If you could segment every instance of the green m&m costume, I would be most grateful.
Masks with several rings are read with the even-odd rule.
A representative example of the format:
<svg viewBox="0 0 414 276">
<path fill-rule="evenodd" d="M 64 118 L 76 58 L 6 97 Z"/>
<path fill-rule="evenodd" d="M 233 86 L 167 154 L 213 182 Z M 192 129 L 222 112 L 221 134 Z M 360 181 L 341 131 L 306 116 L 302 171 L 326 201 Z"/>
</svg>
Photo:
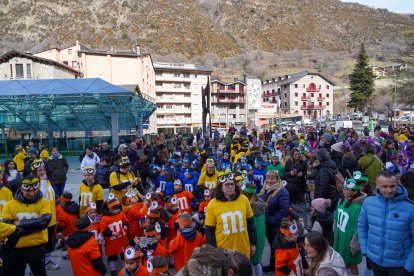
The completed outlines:
<svg viewBox="0 0 414 276">
<path fill-rule="evenodd" d="M 358 219 L 363 202 L 367 195 L 362 193 L 359 197 L 353 198 L 349 206 L 345 207 L 347 203 L 344 199 L 340 200 L 334 214 L 335 231 L 333 248 L 341 255 L 346 264 L 358 264 L 362 262 L 362 255 L 360 252 L 353 256 L 350 251 L 351 247 L 359 251 L 359 246 L 357 234 L 357 225 Z M 356 179 L 347 179 L 343 187 L 354 190 L 360 190 L 360 185 L 356 183 Z"/>
</svg>

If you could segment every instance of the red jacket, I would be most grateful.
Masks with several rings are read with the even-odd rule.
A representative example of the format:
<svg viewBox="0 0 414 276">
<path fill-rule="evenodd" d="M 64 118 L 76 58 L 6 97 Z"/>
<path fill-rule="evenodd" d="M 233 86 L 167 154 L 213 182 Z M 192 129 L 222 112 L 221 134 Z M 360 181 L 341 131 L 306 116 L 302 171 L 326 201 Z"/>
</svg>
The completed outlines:
<svg viewBox="0 0 414 276">
<path fill-rule="evenodd" d="M 98 271 L 96 267 L 92 263 L 92 261 L 100 260 L 104 270 L 106 270 L 102 260 L 102 256 L 98 246 L 97 242 L 92 233 L 84 232 L 76 232 L 68 237 L 68 252 L 71 265 L 73 273 L 73 275 L 77 276 L 94 275 L 98 276 L 107 272 L 105 271 Z"/>
<path fill-rule="evenodd" d="M 194 249 L 203 245 L 203 240 L 201 234 L 193 228 L 193 231 L 195 231 L 195 237 L 191 240 L 185 239 L 181 233 L 178 233 L 175 239 L 170 242 L 169 247 L 169 253 L 174 254 L 174 258 L 175 270 L 177 272 L 181 269 L 190 258 L 192 254 Z"/>
<path fill-rule="evenodd" d="M 171 214 L 171 216 L 168 221 L 168 227 L 169 225 L 167 240 L 167 244 L 174 239 L 177 235 L 177 231 L 174 229 L 175 223 L 178 219 L 178 218 L 182 212 L 179 209 L 175 214 Z"/>
<path fill-rule="evenodd" d="M 275 251 L 275 275 L 280 276 L 286 276 L 290 274 L 288 273 L 284 273 L 283 270 L 289 269 L 289 270 L 294 272 L 296 276 L 297 274 L 298 276 L 298 269 L 300 273 L 300 275 L 303 275 L 302 263 L 297 244 L 296 245 L 295 247 L 285 248 L 287 247 L 281 248 L 277 248 Z"/>
<path fill-rule="evenodd" d="M 68 204 L 63 206 L 64 205 L 58 205 L 56 208 L 56 214 L 58 226 L 62 229 L 61 230 L 63 237 L 67 238 L 70 234 L 74 233 L 76 229 L 75 224 L 76 226 L 76 221 L 79 217 L 79 207 L 77 203 L 73 202 L 72 202 Z"/>
<path fill-rule="evenodd" d="M 143 236 L 143 231 L 141 227 L 139 225 L 139 220 L 145 218 L 146 213 L 148 210 L 148 208 L 144 203 L 140 202 L 142 203 L 137 203 L 131 207 L 129 208 L 122 207 L 125 208 L 125 212 L 129 222 L 127 233 L 128 233 L 128 238 L 129 240 L 133 240 L 136 236 L 141 237 Z"/>
<path fill-rule="evenodd" d="M 129 221 L 123 212 L 121 212 L 117 215 L 106 215 L 102 216 L 102 219 L 100 223 L 100 232 L 104 235 L 105 239 L 105 253 L 107 256 L 116 255 L 122 253 L 128 246 L 128 239 L 127 235 L 126 230 L 123 226 Z M 116 235 L 107 236 L 111 232 Z"/>
</svg>

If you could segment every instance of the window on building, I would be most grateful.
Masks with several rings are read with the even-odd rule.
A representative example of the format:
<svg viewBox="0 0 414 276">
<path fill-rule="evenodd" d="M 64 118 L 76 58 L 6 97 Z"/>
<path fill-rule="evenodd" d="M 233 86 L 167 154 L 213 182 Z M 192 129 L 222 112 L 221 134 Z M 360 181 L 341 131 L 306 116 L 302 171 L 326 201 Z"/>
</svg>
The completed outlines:
<svg viewBox="0 0 414 276">
<path fill-rule="evenodd" d="M 284 102 L 284 106 L 287 107 L 287 102 Z"/>
<path fill-rule="evenodd" d="M 329 94 L 326 94 L 326 97 L 329 98 Z"/>
<path fill-rule="evenodd" d="M 278 88 L 278 93 L 282 92 L 281 91 L 281 88 Z"/>
<path fill-rule="evenodd" d="M 194 78 L 197 78 L 197 74 L 194 74 Z"/>
<path fill-rule="evenodd" d="M 271 99 L 274 101 L 276 101 L 276 98 L 274 97 Z"/>
<path fill-rule="evenodd" d="M 174 73 L 174 77 L 177 78 L 181 77 L 180 76 L 180 74 L 178 73 Z"/>
<path fill-rule="evenodd" d="M 319 85 L 319 89 L 321 89 L 321 85 Z"/>
<path fill-rule="evenodd" d="M 68 55 L 72 55 L 72 49 L 68 49 Z"/>
<path fill-rule="evenodd" d="M 31 68 L 31 64 L 26 64 L 26 74 L 27 78 L 32 78 L 32 74 L 31 70 L 32 72 Z"/>
<path fill-rule="evenodd" d="M 298 102 L 296 100 L 295 102 L 295 106 L 298 106 Z"/>
<path fill-rule="evenodd" d="M 294 97 L 298 97 L 298 93 L 293 94 L 296 96 Z"/>
<path fill-rule="evenodd" d="M 63 61 L 63 64 L 68 65 L 68 61 Z"/>
<path fill-rule="evenodd" d="M 10 77 L 12 80 L 13 76 L 13 64 L 10 64 Z"/>
<path fill-rule="evenodd" d="M 311 97 L 314 97 L 314 93 L 311 93 Z"/>
<path fill-rule="evenodd" d="M 189 89 L 190 89 L 190 84 L 184 84 L 184 88 Z"/>
<path fill-rule="evenodd" d="M 298 84 L 294 84 L 294 88 L 298 88 Z"/>
<path fill-rule="evenodd" d="M 24 78 L 23 64 L 16 64 L 15 67 L 16 71 L 15 69 L 16 73 L 16 78 Z"/>
<path fill-rule="evenodd" d="M 302 96 L 305 97 L 306 97 L 306 93 L 303 93 Z"/>
<path fill-rule="evenodd" d="M 329 89 L 329 85 L 326 85 L 326 89 Z"/>
<path fill-rule="evenodd" d="M 307 85 L 303 84 L 303 88 L 306 88 L 306 86 Z"/>
<path fill-rule="evenodd" d="M 177 83 L 179 84 L 175 83 L 174 86 L 174 88 L 181 88 L 181 84 Z"/>
<path fill-rule="evenodd" d="M 167 110 L 172 110 L 173 108 L 173 106 L 171 105 L 166 105 L 165 108 Z"/>
<path fill-rule="evenodd" d="M 272 93 L 275 93 L 275 89 L 272 89 Z"/>
<path fill-rule="evenodd" d="M 163 106 L 159 105 L 157 105 L 157 109 L 159 110 L 163 109 Z"/>
<path fill-rule="evenodd" d="M 161 72 L 157 72 L 156 71 L 155 76 L 157 76 L 161 77 L 162 75 L 162 73 Z"/>
<path fill-rule="evenodd" d="M 76 61 L 72 61 L 72 67 L 77 67 L 78 66 L 78 62 Z"/>
<path fill-rule="evenodd" d="M 190 74 L 189 73 L 185 73 L 184 75 L 183 73 L 184 78 L 190 78 Z"/>
<path fill-rule="evenodd" d="M 326 106 L 329 106 L 329 102 L 326 102 Z"/>
<path fill-rule="evenodd" d="M 287 98 L 287 93 L 284 93 L 284 97 Z"/>
</svg>

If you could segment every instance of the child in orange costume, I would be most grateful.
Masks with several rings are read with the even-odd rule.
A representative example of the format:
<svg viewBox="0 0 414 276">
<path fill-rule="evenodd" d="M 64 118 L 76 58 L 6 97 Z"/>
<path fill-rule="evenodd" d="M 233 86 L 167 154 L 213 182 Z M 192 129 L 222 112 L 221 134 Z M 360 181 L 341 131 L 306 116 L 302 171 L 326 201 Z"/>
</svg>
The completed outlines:
<svg viewBox="0 0 414 276">
<path fill-rule="evenodd" d="M 94 236 L 98 243 L 101 253 L 102 251 L 102 246 L 104 239 L 103 235 L 100 232 L 100 227 L 101 217 L 97 212 L 97 207 L 95 203 L 92 203 L 86 207 L 85 210 L 85 214 L 88 215 L 89 219 L 91 220 L 92 224 L 90 231 L 94 234 Z"/>
<path fill-rule="evenodd" d="M 132 247 L 127 247 L 124 253 L 125 263 L 124 267 L 119 272 L 118 276 L 145 276 L 149 275 L 146 266 L 142 265 L 141 258 L 141 252 L 138 250 L 136 250 Z"/>
<path fill-rule="evenodd" d="M 186 191 L 183 187 L 181 180 L 177 179 L 174 182 L 174 190 L 173 197 L 174 195 L 177 199 L 177 204 L 179 208 L 182 212 L 192 213 L 191 201 L 194 199 L 194 195 L 190 192 Z"/>
<path fill-rule="evenodd" d="M 297 243 L 298 233 L 298 227 L 296 221 L 291 221 L 287 218 L 282 220 L 280 228 L 280 232 L 276 235 L 272 248 L 275 248 L 275 275 L 280 276 L 290 275 L 291 271 L 295 275 L 303 275 L 302 262 Z"/>
<path fill-rule="evenodd" d="M 202 238 L 201 234 L 196 231 L 194 223 L 192 222 L 192 218 L 190 214 L 186 213 L 182 213 L 179 218 L 179 223 L 180 231 L 175 239 L 170 242 L 169 247 L 169 253 L 174 254 L 174 258 L 175 270 L 177 272 L 181 269 L 190 258 L 192 254 L 194 249 L 203 245 Z"/>
<path fill-rule="evenodd" d="M 148 208 L 143 202 L 138 202 L 138 199 L 134 192 L 127 192 L 122 201 L 123 205 L 122 207 L 123 211 L 127 217 L 129 222 L 127 233 L 129 241 L 133 241 L 135 237 L 139 237 L 143 236 L 143 231 L 139 223 L 140 220 L 145 218 Z"/>
<path fill-rule="evenodd" d="M 144 228 L 148 227 L 150 225 L 155 225 L 157 222 L 161 227 L 161 237 L 158 242 L 164 246 L 166 249 L 167 245 L 167 238 L 169 230 L 169 228 L 167 224 L 165 224 L 165 220 L 160 216 L 166 216 L 168 222 L 168 213 L 163 209 L 159 209 L 159 205 L 157 201 L 152 201 L 150 205 L 148 210 L 147 215 L 145 218 Z"/>
<path fill-rule="evenodd" d="M 79 206 L 76 202 L 72 201 L 73 195 L 69 192 L 66 191 L 61 194 L 60 200 L 61 204 L 56 207 L 56 214 L 58 223 L 57 232 L 61 232 L 64 240 L 66 240 L 69 235 L 75 232 L 76 221 L 79 217 Z"/>
<path fill-rule="evenodd" d="M 116 276 L 116 261 L 118 258 L 118 254 L 122 254 L 124 248 L 128 247 L 128 240 L 126 232 L 128 221 L 124 213 L 121 212 L 122 205 L 117 198 L 111 194 L 110 194 L 108 203 L 107 201 L 108 212 L 103 214 L 102 219 L 100 225 L 100 231 L 105 238 L 105 253 L 108 257 L 108 260 L 111 271 L 111 275 L 115 273 Z"/>
<path fill-rule="evenodd" d="M 67 241 L 68 247 L 68 252 L 70 259 L 73 275 L 77 276 L 94 275 L 98 276 L 107 274 L 107 270 L 103 262 L 102 255 L 98 247 L 98 245 L 92 233 L 90 232 L 91 222 L 88 216 L 84 215 L 76 221 L 76 231 L 69 236 Z"/>
<path fill-rule="evenodd" d="M 145 264 L 146 266 L 147 261 L 153 257 L 162 256 L 168 259 L 170 255 L 168 251 L 165 248 L 159 241 L 161 238 L 161 227 L 157 222 L 156 225 L 148 225 L 144 232 L 145 236 L 140 238 L 138 242 L 142 253 Z"/>
<path fill-rule="evenodd" d="M 177 205 L 177 201 L 176 197 L 171 197 L 167 200 L 166 207 L 168 214 L 169 212 L 170 217 L 168 221 L 169 230 L 168 231 L 168 235 L 167 237 L 168 243 L 174 239 L 177 235 L 177 231 L 176 231 L 179 227 L 177 222 L 179 217 L 182 212 L 179 209 Z"/>
<path fill-rule="evenodd" d="M 205 216 L 206 209 L 208 204 L 211 199 L 211 191 L 209 190 L 205 190 L 204 193 L 204 201 L 203 201 L 199 204 L 198 217 L 199 220 L 201 224 L 204 224 Z"/>
<path fill-rule="evenodd" d="M 147 271 L 151 274 L 149 275 L 160 276 L 166 276 L 170 275 L 168 272 L 168 260 L 165 258 L 161 256 L 157 256 L 152 259 L 152 260 L 147 262 Z"/>
</svg>

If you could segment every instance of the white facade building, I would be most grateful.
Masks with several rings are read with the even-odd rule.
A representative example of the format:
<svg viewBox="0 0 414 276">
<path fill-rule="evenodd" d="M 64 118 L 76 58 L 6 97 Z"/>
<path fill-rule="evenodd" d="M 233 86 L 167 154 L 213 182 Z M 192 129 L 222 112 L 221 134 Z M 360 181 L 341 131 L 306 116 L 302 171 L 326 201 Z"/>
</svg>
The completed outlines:
<svg viewBox="0 0 414 276">
<path fill-rule="evenodd" d="M 195 132 L 202 126 L 202 89 L 206 87 L 210 75 L 212 71 L 205 67 L 200 65 L 180 63 L 154 62 L 156 88 L 156 100 L 157 108 L 156 112 L 157 120 L 157 129 L 159 133 L 170 134 Z"/>
<path fill-rule="evenodd" d="M 334 83 L 320 74 L 304 71 L 289 76 L 279 77 L 275 79 L 264 81 L 262 85 L 263 92 L 262 97 L 264 105 L 266 103 L 276 104 L 276 106 L 281 108 L 275 110 L 275 114 L 294 115 L 302 115 L 304 119 L 319 119 L 323 117 L 330 117 L 333 113 L 333 93 Z"/>
</svg>

